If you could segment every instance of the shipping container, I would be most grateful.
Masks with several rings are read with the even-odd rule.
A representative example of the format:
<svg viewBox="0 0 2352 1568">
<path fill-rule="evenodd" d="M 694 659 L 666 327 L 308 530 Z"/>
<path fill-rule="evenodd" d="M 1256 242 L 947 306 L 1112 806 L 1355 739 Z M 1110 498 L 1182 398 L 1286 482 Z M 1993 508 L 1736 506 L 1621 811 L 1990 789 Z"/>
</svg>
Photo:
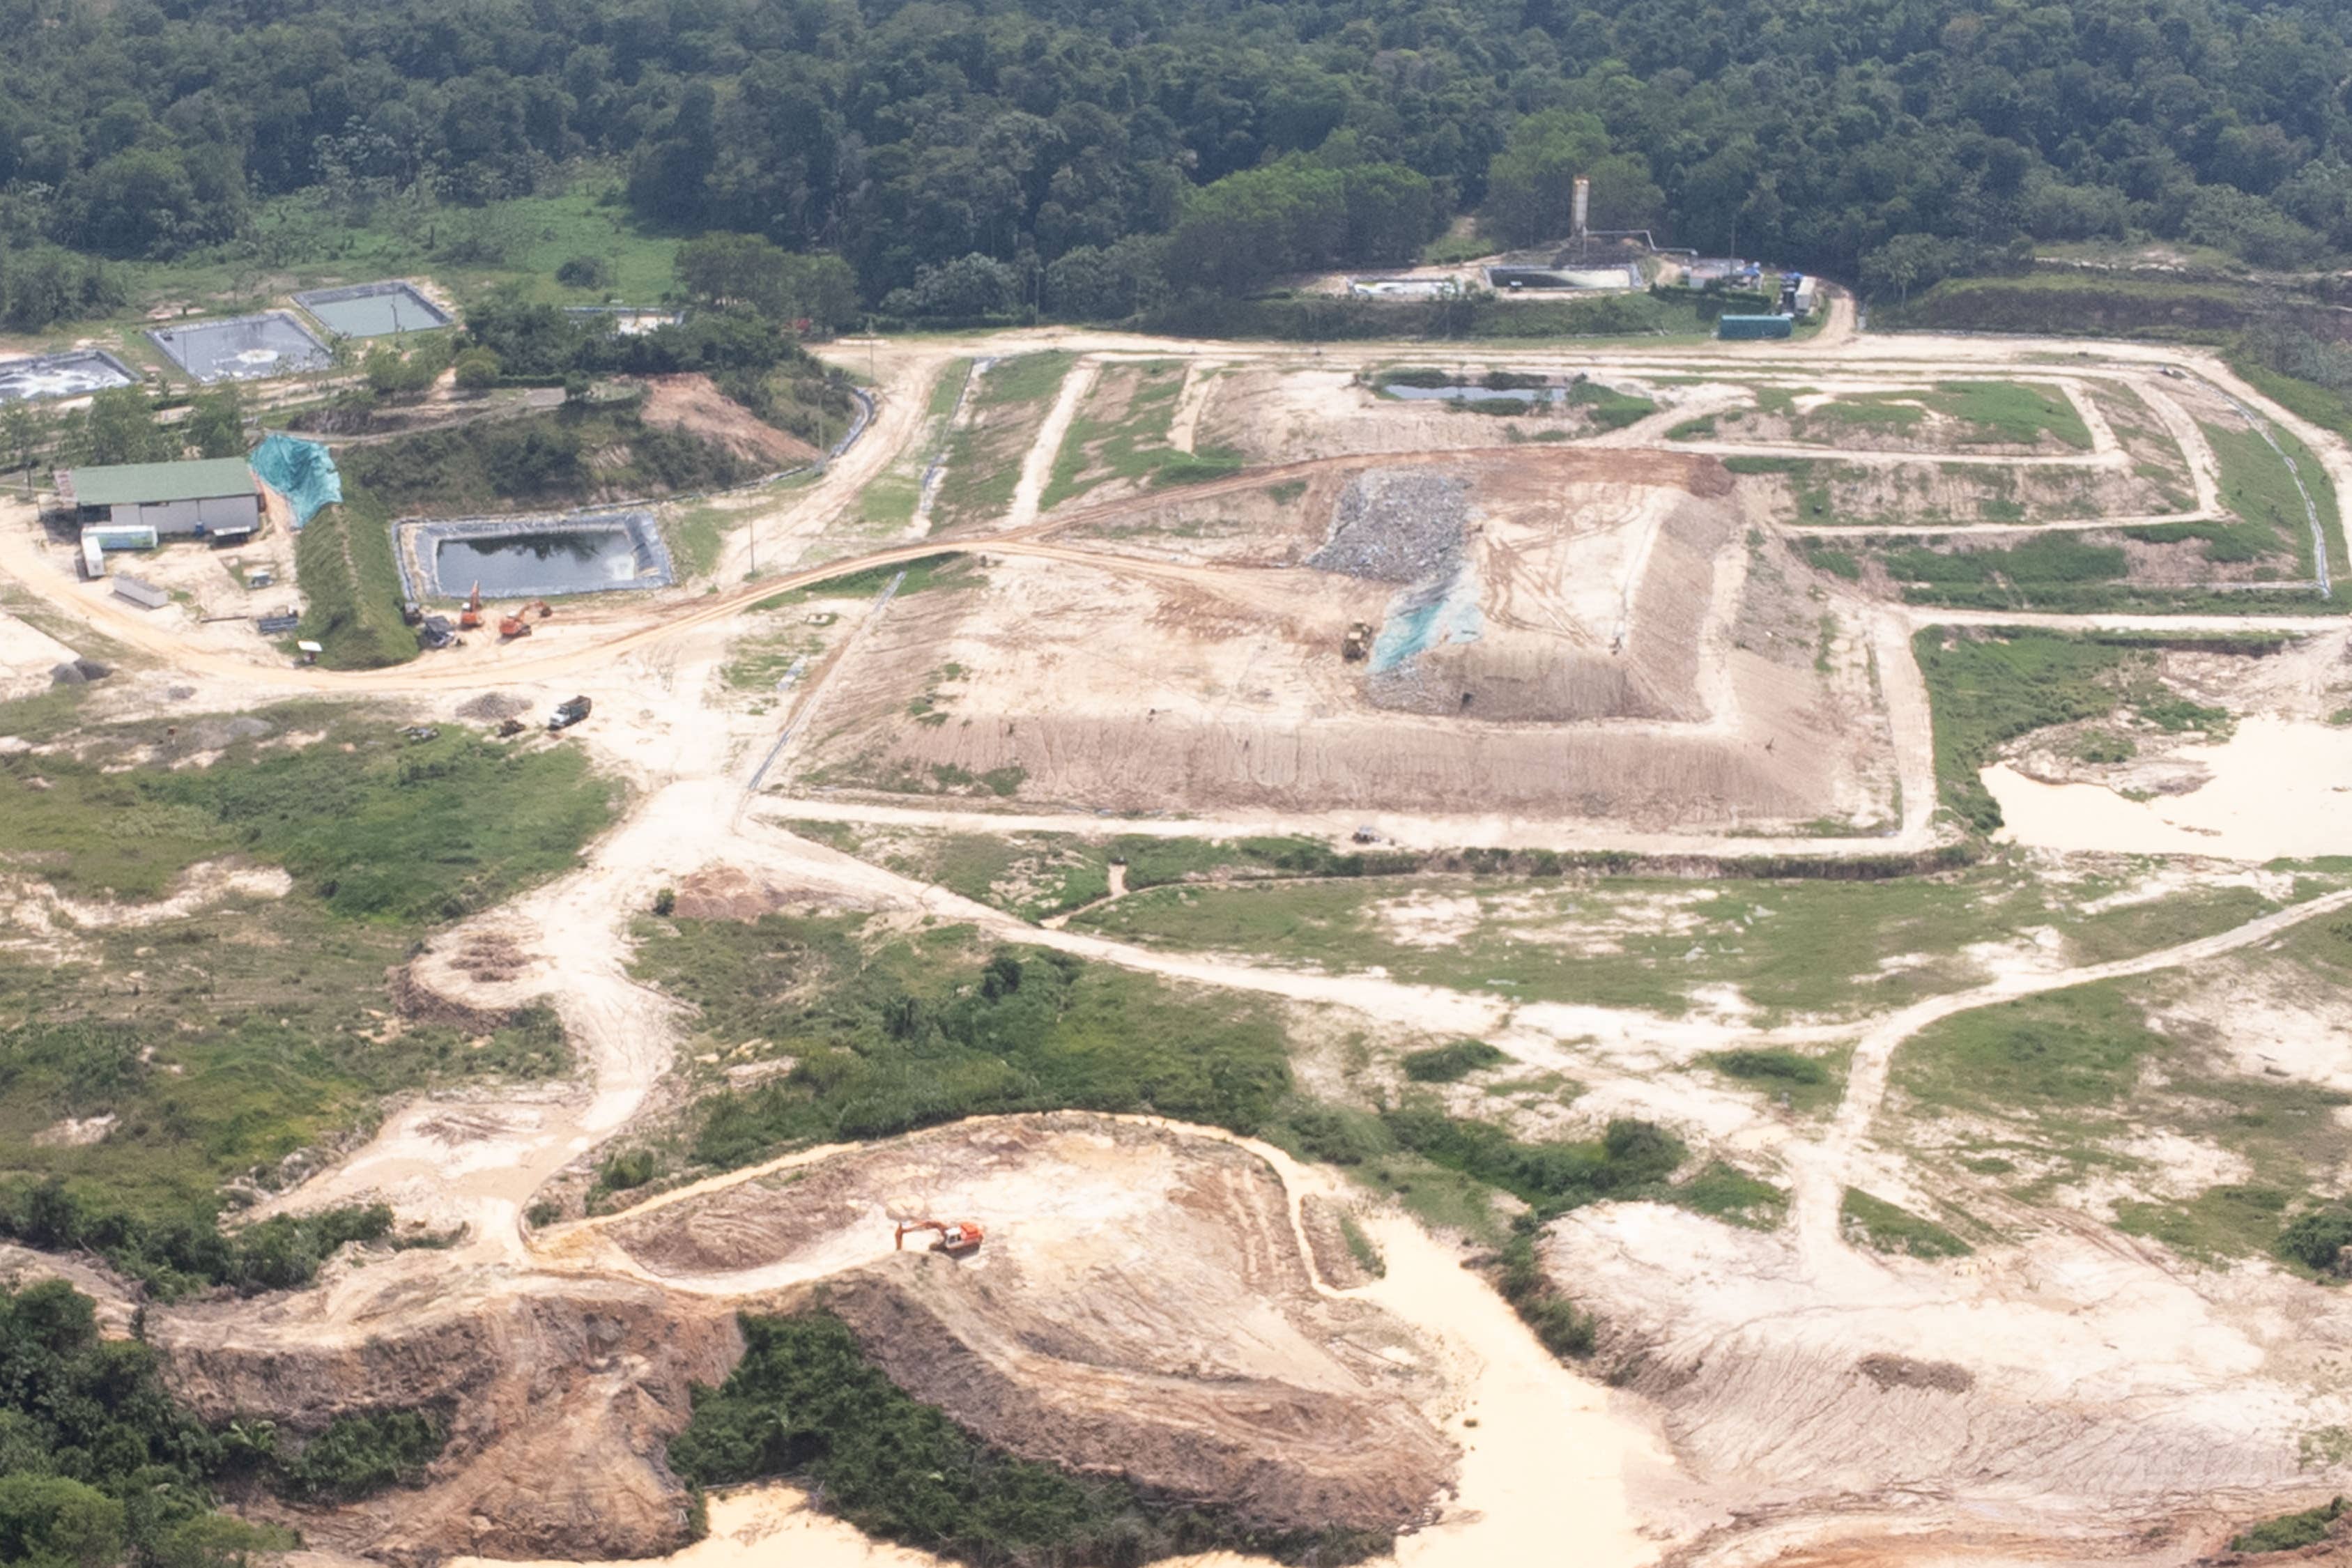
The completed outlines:
<svg viewBox="0 0 2352 1568">
<path fill-rule="evenodd" d="M 1726 314 L 1718 320 L 1718 338 L 1727 341 L 1755 341 L 1790 338 L 1792 332 L 1793 321 L 1790 316 L 1776 314 L 1769 315 Z"/>
</svg>

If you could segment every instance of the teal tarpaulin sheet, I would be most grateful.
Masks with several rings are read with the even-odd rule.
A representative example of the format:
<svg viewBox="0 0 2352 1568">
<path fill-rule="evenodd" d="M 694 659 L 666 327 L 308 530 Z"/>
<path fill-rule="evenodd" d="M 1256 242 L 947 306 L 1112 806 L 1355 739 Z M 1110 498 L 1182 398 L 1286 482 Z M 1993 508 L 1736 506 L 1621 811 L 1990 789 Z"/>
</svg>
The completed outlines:
<svg viewBox="0 0 2352 1568">
<path fill-rule="evenodd" d="M 282 434 L 269 434 L 247 458 L 256 476 L 287 499 L 292 510 L 295 528 L 300 529 L 324 506 L 342 500 L 340 475 L 326 447 Z"/>
</svg>

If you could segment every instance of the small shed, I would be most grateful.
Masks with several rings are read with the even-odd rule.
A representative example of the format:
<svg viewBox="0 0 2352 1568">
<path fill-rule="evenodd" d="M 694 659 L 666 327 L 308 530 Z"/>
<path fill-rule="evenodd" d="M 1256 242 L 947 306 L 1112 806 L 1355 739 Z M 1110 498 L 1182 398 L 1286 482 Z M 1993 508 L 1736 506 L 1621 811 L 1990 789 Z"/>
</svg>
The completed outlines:
<svg viewBox="0 0 2352 1568">
<path fill-rule="evenodd" d="M 245 537 L 257 529 L 261 510 L 255 480 L 244 458 L 238 458 L 79 468 L 63 475 L 63 499 L 78 510 L 83 522 L 152 527 L 159 535 L 191 537 Z"/>
<path fill-rule="evenodd" d="M 171 602 L 169 592 L 140 579 L 118 574 L 112 577 L 112 591 L 116 596 L 149 609 L 163 608 Z"/>
</svg>

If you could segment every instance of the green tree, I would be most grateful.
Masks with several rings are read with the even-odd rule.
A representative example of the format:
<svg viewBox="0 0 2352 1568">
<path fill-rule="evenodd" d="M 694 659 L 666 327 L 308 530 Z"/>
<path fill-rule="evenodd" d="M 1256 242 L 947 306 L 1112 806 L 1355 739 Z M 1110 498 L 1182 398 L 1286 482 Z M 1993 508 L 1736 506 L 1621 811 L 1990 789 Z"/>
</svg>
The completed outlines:
<svg viewBox="0 0 2352 1568">
<path fill-rule="evenodd" d="M 25 403 L 17 402 L 0 407 L 0 451 L 5 451 L 9 468 L 23 471 L 26 495 L 31 497 L 34 464 L 44 442 L 44 421 Z"/>
<path fill-rule="evenodd" d="M 772 320 L 787 318 L 793 305 L 792 258 L 772 242 L 758 235 L 709 234 L 680 246 L 672 265 L 679 287 L 690 302 L 709 308 L 745 308 Z"/>
<path fill-rule="evenodd" d="M 235 385 L 227 385 L 196 396 L 180 430 L 186 445 L 196 447 L 204 458 L 214 458 L 242 456 L 247 449 L 242 399 Z"/>
<path fill-rule="evenodd" d="M 1528 245 L 1567 237 L 1572 227 L 1573 183 L 1579 175 L 1591 179 L 1589 226 L 1597 230 L 1650 227 L 1664 216 L 1665 199 L 1652 178 L 1647 160 L 1638 153 L 1613 152 L 1607 131 L 1597 115 L 1559 109 L 1524 118 L 1513 127 L 1506 148 L 1490 161 L 1482 224 L 1510 245 Z"/>
<path fill-rule="evenodd" d="M 488 348 L 476 347 L 465 351 L 457 355 L 454 363 L 454 375 L 457 387 L 467 392 L 482 392 L 494 385 L 501 374 L 501 365 L 498 355 Z"/>
<path fill-rule="evenodd" d="M 100 392 L 91 400 L 81 438 L 82 461 L 92 466 L 166 460 L 177 455 L 174 440 L 156 425 L 147 395 L 140 388 L 124 386 Z"/>
</svg>

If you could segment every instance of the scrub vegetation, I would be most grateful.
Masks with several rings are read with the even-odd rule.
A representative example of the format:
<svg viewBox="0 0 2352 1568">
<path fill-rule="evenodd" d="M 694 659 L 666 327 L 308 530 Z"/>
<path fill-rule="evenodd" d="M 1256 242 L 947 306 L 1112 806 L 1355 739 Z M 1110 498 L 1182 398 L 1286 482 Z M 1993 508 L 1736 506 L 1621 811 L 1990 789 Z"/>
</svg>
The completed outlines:
<svg viewBox="0 0 2352 1568">
<path fill-rule="evenodd" d="M 1181 1554 L 1239 1552 L 1295 1563 L 1345 1563 L 1370 1556 L 1388 1544 L 1387 1537 L 1342 1531 L 1280 1532 L 1254 1529 L 1229 1510 L 1154 1499 L 1119 1478 L 1079 1476 L 1003 1452 L 901 1391 L 867 1359 L 847 1325 L 821 1309 L 797 1316 L 742 1318 L 747 1354 L 722 1385 L 696 1390 L 692 1422 L 668 1446 L 668 1464 L 690 1482 L 706 1487 L 773 1477 L 792 1478 L 822 1497 L 824 1508 L 867 1534 L 989 1568 L 1049 1562 L 1076 1568 L 1118 1568 Z"/>
<path fill-rule="evenodd" d="M 610 819 L 616 795 L 572 747 L 502 747 L 454 727 L 430 742 L 406 741 L 389 717 L 294 704 L 244 716 L 67 728 L 72 746 L 0 758 L 0 784 L 17 805 L 12 841 L 58 889 L 77 899 L 147 900 L 170 893 L 198 863 L 283 868 L 292 882 L 284 898 L 241 897 L 143 925 L 89 925 L 55 953 L 0 956 L 0 1231 L 41 1246 L 93 1249 L 163 1296 L 203 1283 L 259 1290 L 299 1284 L 342 1240 L 383 1238 L 391 1218 L 381 1207 L 270 1222 L 223 1236 L 214 1220 L 231 1194 L 248 1198 L 299 1171 L 284 1162 L 366 1121 L 384 1093 L 460 1077 L 541 1077 L 566 1071 L 570 1058 L 554 1016 L 535 1008 L 473 1038 L 448 1026 L 391 1020 L 384 977 L 423 933 L 571 866 L 579 848 Z M 172 766 L 210 742 L 219 748 L 207 767 Z"/>
</svg>

